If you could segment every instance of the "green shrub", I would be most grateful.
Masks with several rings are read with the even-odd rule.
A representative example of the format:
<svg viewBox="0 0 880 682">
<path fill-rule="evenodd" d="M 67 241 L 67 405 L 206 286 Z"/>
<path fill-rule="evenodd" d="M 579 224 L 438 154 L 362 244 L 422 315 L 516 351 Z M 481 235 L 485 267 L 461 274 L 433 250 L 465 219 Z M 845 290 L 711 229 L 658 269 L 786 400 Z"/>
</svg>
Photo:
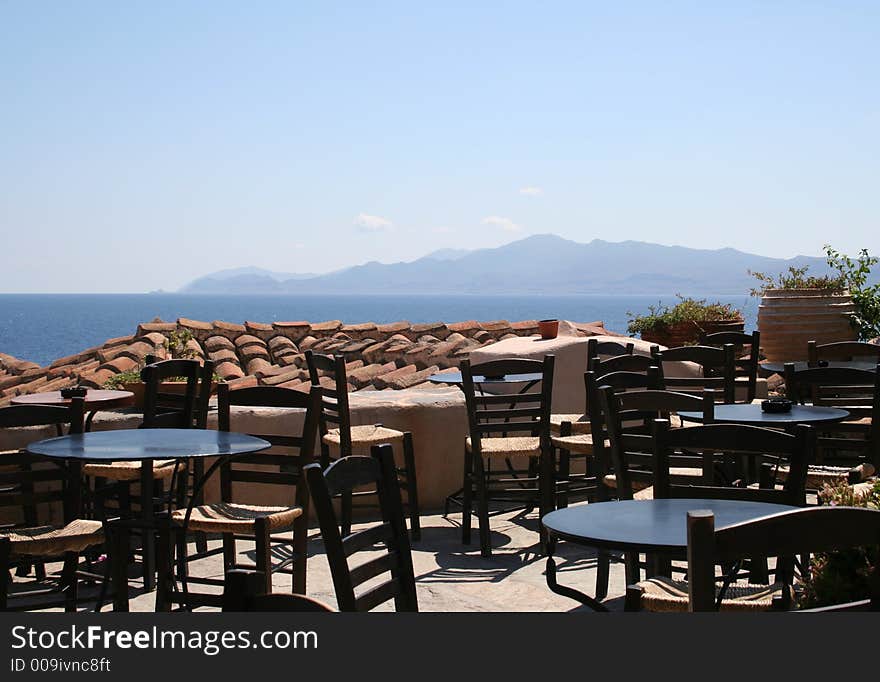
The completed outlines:
<svg viewBox="0 0 880 682">
<path fill-rule="evenodd" d="M 650 306 L 647 314 L 637 315 L 632 312 L 627 313 L 629 319 L 628 332 L 632 334 L 663 330 L 674 324 L 684 322 L 698 322 L 736 320 L 741 316 L 740 311 L 729 304 L 723 304 L 719 302 L 707 303 L 705 299 L 699 300 L 677 294 L 679 301 L 676 305 L 669 307 L 658 302 L 657 306 Z"/>
</svg>

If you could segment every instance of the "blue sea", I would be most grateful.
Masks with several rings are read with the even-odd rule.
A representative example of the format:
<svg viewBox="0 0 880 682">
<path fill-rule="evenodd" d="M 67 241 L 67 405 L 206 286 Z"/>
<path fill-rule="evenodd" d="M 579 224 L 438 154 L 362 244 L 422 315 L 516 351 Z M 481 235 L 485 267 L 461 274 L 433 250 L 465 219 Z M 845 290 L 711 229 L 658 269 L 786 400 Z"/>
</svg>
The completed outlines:
<svg viewBox="0 0 880 682">
<path fill-rule="evenodd" d="M 158 317 L 168 322 L 182 317 L 206 321 L 220 320 L 241 323 L 247 320 L 266 323 L 289 320 L 321 321 L 338 319 L 348 323 L 409 321 L 413 323 L 505 319 L 510 321 L 555 318 L 584 322 L 602 320 L 609 330 L 626 332 L 628 312 L 644 313 L 650 305 L 676 303 L 675 295 L 482 296 L 478 295 L 440 296 L 391 295 L 385 296 L 341 296 L 337 295 L 283 296 L 240 296 L 161 294 L 50 294 L 0 294 L 0 352 L 45 365 L 56 359 L 102 343 L 107 339 L 134 333 L 138 324 Z M 755 327 L 758 302 L 748 296 L 715 296 L 702 294 L 695 297 L 732 304 L 743 311 L 747 329 Z"/>
</svg>

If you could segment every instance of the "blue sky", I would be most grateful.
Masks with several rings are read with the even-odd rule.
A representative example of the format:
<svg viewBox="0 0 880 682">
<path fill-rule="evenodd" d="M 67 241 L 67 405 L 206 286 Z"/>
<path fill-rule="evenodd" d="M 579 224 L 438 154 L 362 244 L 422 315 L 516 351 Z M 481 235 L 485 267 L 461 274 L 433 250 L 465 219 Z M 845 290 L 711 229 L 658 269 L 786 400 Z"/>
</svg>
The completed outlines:
<svg viewBox="0 0 880 682">
<path fill-rule="evenodd" d="M 205 272 L 249 264 L 282 271 L 325 271 L 369 260 L 411 260 L 440 247 L 492 247 L 532 233 L 552 232 L 577 241 L 634 239 L 707 248 L 728 246 L 774 256 L 818 254 L 827 240 L 842 250 L 880 249 L 878 233 L 880 2 L 442 2 L 35 2 L 0 0 L 0 292 L 170 290 Z"/>
</svg>

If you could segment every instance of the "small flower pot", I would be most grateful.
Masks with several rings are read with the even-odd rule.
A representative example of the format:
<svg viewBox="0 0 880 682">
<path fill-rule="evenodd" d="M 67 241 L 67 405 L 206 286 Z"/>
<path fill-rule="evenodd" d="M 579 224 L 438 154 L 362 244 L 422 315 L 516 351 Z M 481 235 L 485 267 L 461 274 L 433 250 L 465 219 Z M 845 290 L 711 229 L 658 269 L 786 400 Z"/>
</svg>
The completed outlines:
<svg viewBox="0 0 880 682">
<path fill-rule="evenodd" d="M 541 338 L 547 340 L 556 338 L 558 334 L 559 324 L 558 319 L 546 319 L 538 321 L 538 330 L 541 336 Z"/>
</svg>

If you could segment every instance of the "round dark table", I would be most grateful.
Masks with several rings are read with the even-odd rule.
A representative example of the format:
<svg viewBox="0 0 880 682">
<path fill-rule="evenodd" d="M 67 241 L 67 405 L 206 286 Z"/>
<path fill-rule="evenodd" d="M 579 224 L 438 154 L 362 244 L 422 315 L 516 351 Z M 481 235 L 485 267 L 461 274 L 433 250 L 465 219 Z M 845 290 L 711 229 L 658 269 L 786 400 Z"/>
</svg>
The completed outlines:
<svg viewBox="0 0 880 682">
<path fill-rule="evenodd" d="M 687 549 L 687 512 L 694 510 L 711 510 L 716 518 L 716 529 L 797 508 L 793 506 L 738 500 L 696 499 L 656 499 L 601 502 L 559 509 L 544 516 L 541 521 L 548 534 L 548 558 L 546 576 L 548 587 L 554 592 L 577 600 L 597 610 L 608 610 L 594 598 L 570 587 L 559 585 L 556 580 L 556 568 L 553 552 L 557 540 L 562 539 L 578 544 L 598 548 L 681 556 Z"/>
<path fill-rule="evenodd" d="M 543 375 L 540 373 L 524 374 L 509 375 L 497 377 L 488 377 L 477 375 L 473 376 L 474 382 L 481 384 L 509 384 L 535 382 L 541 381 Z M 460 386 L 463 382 L 463 378 L 461 372 L 445 372 L 440 374 L 436 374 L 429 377 L 428 381 L 436 384 L 455 385 Z"/>
<path fill-rule="evenodd" d="M 869 371 L 875 371 L 878 363 L 876 361 L 860 360 L 852 361 L 822 361 L 818 367 L 847 368 L 859 369 Z M 795 371 L 800 371 L 806 369 L 811 368 L 807 361 L 794 361 L 790 363 L 782 362 L 765 362 L 759 364 L 759 368 L 764 375 L 777 374 L 783 375 L 785 364 L 795 364 Z"/>
<path fill-rule="evenodd" d="M 240 433 L 199 429 L 126 429 L 75 434 L 38 441 L 27 445 L 27 453 L 65 460 L 68 468 L 70 497 L 68 501 L 71 516 L 81 516 L 82 504 L 82 464 L 88 462 L 140 461 L 140 501 L 141 513 L 139 522 L 144 530 L 144 588 L 151 591 L 155 585 L 155 540 L 152 532 L 145 532 L 155 524 L 152 461 L 167 459 L 177 460 L 198 457 L 229 456 L 260 452 L 272 446 L 267 440 Z M 114 569 L 114 609 L 121 611 L 128 611 L 128 589 L 120 586 L 124 573 Z M 204 481 L 197 481 L 194 490 L 200 488 Z"/>
<path fill-rule="evenodd" d="M 88 389 L 84 398 L 84 410 L 89 412 L 84 425 L 86 431 L 90 431 L 94 416 L 98 411 L 130 406 L 134 404 L 134 393 L 129 391 L 98 389 Z M 11 404 L 18 405 L 26 405 L 30 404 L 66 406 L 70 404 L 70 399 L 62 397 L 60 390 L 30 394 L 15 397 L 11 400 Z"/>
<path fill-rule="evenodd" d="M 847 410 L 838 408 L 807 405 L 793 405 L 790 411 L 781 413 L 772 413 L 763 411 L 760 404 L 721 404 L 714 407 L 714 423 L 740 424 L 776 428 L 783 428 L 790 427 L 800 424 L 829 423 L 843 421 L 851 415 Z M 703 413 L 695 411 L 685 411 L 677 413 L 684 421 L 703 422 Z"/>
</svg>

